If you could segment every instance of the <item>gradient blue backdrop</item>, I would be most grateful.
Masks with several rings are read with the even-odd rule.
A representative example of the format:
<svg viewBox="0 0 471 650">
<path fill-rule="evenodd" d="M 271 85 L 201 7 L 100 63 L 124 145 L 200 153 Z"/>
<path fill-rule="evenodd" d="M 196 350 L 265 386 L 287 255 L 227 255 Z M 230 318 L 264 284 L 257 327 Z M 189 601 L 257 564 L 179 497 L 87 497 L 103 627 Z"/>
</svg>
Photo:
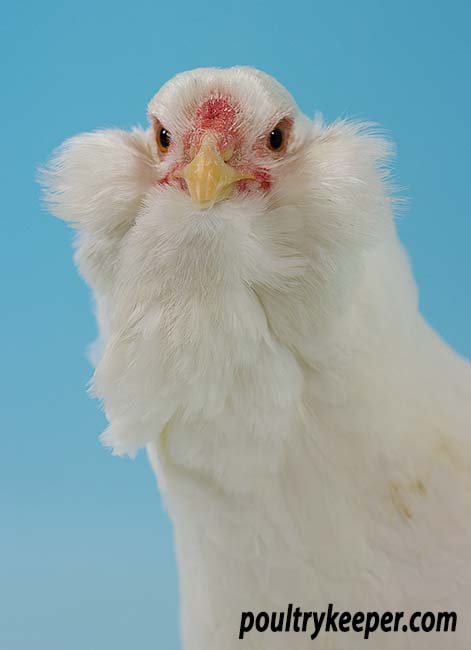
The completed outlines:
<svg viewBox="0 0 471 650">
<path fill-rule="evenodd" d="M 452 1 L 306 1 L 280 2 L 182 0 L 178 2 L 98 0 L 22 1 L 3 3 L 0 18 L 1 89 L 0 118 L 2 269 L 1 349 L 0 554 L 0 650 L 177 650 L 177 581 L 171 531 L 143 453 L 133 462 L 111 457 L 97 442 L 105 419 L 84 391 L 91 372 L 84 353 L 95 332 L 88 291 L 74 270 L 70 247 L 71 235 L 64 225 L 41 211 L 34 170 L 63 139 L 99 126 L 126 127 L 145 120 L 146 102 L 165 80 L 179 71 L 203 65 L 253 64 L 275 75 L 290 89 L 308 115 L 322 109 L 329 121 L 339 115 L 360 117 L 382 123 L 398 144 L 397 177 L 411 203 L 398 226 L 412 256 L 424 313 L 449 343 L 466 356 L 471 355 L 469 242 L 471 231 L 469 164 L 471 143 L 469 65 L 469 3 Z"/>
</svg>

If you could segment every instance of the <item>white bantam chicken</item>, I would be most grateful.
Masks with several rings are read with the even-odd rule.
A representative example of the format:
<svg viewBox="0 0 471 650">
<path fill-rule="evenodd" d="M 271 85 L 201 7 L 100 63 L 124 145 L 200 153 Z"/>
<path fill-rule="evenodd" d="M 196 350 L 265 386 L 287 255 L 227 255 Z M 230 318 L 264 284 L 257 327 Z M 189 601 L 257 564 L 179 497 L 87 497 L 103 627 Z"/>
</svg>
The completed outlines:
<svg viewBox="0 0 471 650">
<path fill-rule="evenodd" d="M 183 649 L 188 650 L 278 649 L 289 650 L 312 648 L 347 650 L 365 647 L 367 635 L 374 650 L 468 650 L 471 646 L 471 366 L 449 349 L 422 319 L 407 257 L 397 238 L 387 180 L 390 145 L 361 124 L 339 121 L 329 125 L 303 116 L 287 91 L 269 76 L 249 67 L 198 70 L 182 73 L 164 85 L 149 104 L 149 130 L 104 130 L 75 137 L 63 144 L 42 177 L 52 212 L 78 229 L 76 260 L 95 295 L 101 345 L 96 350 L 94 392 L 104 403 L 109 426 L 102 439 L 118 454 L 131 454 L 146 446 L 174 525 L 180 578 Z"/>
</svg>

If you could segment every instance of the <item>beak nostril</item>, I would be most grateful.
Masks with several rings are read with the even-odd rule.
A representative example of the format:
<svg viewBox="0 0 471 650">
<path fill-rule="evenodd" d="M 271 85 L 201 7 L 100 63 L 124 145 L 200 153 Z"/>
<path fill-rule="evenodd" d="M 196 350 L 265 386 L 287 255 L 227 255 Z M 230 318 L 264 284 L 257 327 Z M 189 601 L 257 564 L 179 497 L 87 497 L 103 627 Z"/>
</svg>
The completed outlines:
<svg viewBox="0 0 471 650">
<path fill-rule="evenodd" d="M 222 152 L 222 157 L 225 162 L 229 161 L 232 157 L 234 153 L 234 147 L 232 146 L 227 146 Z"/>
</svg>

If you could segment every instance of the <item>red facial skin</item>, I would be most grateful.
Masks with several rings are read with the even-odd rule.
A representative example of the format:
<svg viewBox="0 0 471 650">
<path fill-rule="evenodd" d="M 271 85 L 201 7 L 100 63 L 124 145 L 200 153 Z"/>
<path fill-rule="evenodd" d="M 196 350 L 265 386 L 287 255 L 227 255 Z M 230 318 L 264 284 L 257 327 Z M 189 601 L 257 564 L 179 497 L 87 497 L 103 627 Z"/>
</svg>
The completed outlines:
<svg viewBox="0 0 471 650">
<path fill-rule="evenodd" d="M 203 130 L 211 130 L 218 133 L 222 136 L 227 136 L 236 131 L 236 119 L 237 115 L 235 109 L 227 99 L 219 96 L 214 96 L 203 102 L 197 109 L 195 119 L 195 128 Z"/>
<path fill-rule="evenodd" d="M 260 189 L 265 192 L 270 188 L 272 179 L 268 169 L 262 166 L 258 166 L 243 156 L 244 145 L 240 125 L 237 120 L 238 114 L 235 102 L 231 99 L 215 94 L 199 105 L 196 111 L 192 128 L 183 137 L 183 159 L 172 165 L 163 178 L 159 180 L 159 184 L 164 185 L 176 182 L 182 190 L 186 191 L 186 184 L 180 175 L 181 171 L 191 160 L 193 152 L 198 151 L 205 134 L 208 130 L 216 134 L 218 147 L 222 156 L 230 146 L 235 151 L 232 156 L 227 162 L 233 167 L 245 175 L 250 176 L 254 179 L 237 181 L 238 192 L 245 193 L 252 189 L 255 181 Z M 255 144 L 250 151 L 262 157 L 267 154 L 267 144 L 264 140 Z M 287 135 L 292 125 L 292 121 L 288 118 L 280 123 Z M 277 155 L 281 152 L 271 152 Z M 156 123 L 156 130 L 160 124 Z"/>
</svg>

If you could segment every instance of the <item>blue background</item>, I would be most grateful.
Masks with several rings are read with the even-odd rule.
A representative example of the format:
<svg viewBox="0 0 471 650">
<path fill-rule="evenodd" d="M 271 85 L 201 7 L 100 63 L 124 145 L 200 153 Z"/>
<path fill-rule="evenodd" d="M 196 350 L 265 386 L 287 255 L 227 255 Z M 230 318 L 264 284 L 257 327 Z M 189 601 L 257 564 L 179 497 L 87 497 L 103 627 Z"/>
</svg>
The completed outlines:
<svg viewBox="0 0 471 650">
<path fill-rule="evenodd" d="M 171 529 L 143 453 L 133 462 L 111 457 L 97 442 L 105 418 L 84 391 L 91 372 L 84 350 L 96 333 L 87 290 L 74 269 L 70 247 L 71 235 L 65 225 L 41 211 L 34 170 L 62 140 L 74 134 L 101 126 L 127 127 L 145 120 L 146 103 L 163 82 L 180 70 L 203 65 L 251 64 L 271 72 L 288 87 L 308 115 L 322 109 L 329 121 L 341 114 L 380 122 L 398 143 L 397 177 L 410 203 L 398 226 L 413 259 L 424 314 L 459 352 L 471 356 L 469 242 L 471 234 L 469 155 L 471 149 L 469 3 L 421 1 L 253 2 L 207 2 L 199 0 L 176 2 L 97 0 L 3 2 L 0 19 L 1 121 L 1 253 L 2 311 L 0 329 L 2 343 L 0 489 L 0 650 L 127 650 L 131 648 L 171 650 L 178 648 L 177 615 L 177 584 Z"/>
</svg>

